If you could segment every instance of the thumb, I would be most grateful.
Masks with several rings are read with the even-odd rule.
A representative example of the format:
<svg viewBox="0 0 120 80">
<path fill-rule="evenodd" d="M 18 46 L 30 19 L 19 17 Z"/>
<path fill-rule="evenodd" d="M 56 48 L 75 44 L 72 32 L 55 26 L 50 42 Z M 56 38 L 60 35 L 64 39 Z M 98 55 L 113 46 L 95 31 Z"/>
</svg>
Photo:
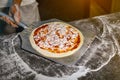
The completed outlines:
<svg viewBox="0 0 120 80">
<path fill-rule="evenodd" d="M 20 14 L 21 13 L 17 12 L 14 14 L 14 18 L 17 24 L 18 23 L 20 22 Z"/>
<path fill-rule="evenodd" d="M 18 23 L 20 22 L 20 18 L 21 18 L 19 6 L 15 4 L 14 7 L 15 5 L 16 10 L 14 14 L 14 18 L 17 24 Z"/>
</svg>

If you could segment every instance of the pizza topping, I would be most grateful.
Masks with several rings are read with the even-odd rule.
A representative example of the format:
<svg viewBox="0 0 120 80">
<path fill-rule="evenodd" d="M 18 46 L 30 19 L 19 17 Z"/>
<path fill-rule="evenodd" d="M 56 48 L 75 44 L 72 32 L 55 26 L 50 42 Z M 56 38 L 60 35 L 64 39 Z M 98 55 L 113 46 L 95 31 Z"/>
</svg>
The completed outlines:
<svg viewBox="0 0 120 80">
<path fill-rule="evenodd" d="M 40 26 L 40 27 L 36 29 L 33 36 L 34 36 L 34 40 L 37 46 L 38 46 L 42 49 L 48 50 L 48 51 L 56 53 L 61 53 L 73 50 L 73 49 L 77 48 L 80 43 L 80 36 L 77 30 L 72 27 L 68 25 L 57 23 L 59 22 L 55 22 L 52 24 L 48 23 L 48 24 Z"/>
</svg>

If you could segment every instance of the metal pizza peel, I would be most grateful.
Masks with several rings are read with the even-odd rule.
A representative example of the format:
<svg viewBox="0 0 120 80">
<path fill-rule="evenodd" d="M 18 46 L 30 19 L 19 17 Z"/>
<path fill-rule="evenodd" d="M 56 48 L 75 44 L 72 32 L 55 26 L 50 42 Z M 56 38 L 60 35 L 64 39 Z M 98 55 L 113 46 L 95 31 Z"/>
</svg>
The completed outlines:
<svg viewBox="0 0 120 80">
<path fill-rule="evenodd" d="M 37 22 L 29 26 L 30 27 L 24 30 L 20 33 L 21 43 L 21 45 L 22 43 L 21 48 L 27 51 L 40 56 L 41 57 L 54 62 L 57 63 L 64 65 L 71 66 L 75 65 L 77 62 L 85 52 L 88 48 L 90 44 L 91 44 L 94 39 L 96 35 L 96 32 L 90 32 L 92 31 L 86 28 L 82 27 L 82 29 L 78 26 L 72 25 L 74 26 L 82 32 L 84 37 L 84 42 L 81 48 L 73 55 L 63 58 L 57 58 L 59 59 L 53 58 L 49 58 L 42 55 L 32 48 L 31 44 L 29 40 L 29 37 L 31 33 L 35 28 L 40 26 L 41 25 L 45 23 L 52 22 L 60 21 L 63 22 L 63 21 L 56 19 L 49 19 L 51 20 L 41 21 Z M 69 23 L 67 23 L 71 25 L 73 24 Z"/>
<path fill-rule="evenodd" d="M 21 22 L 17 25 L 21 26 L 18 28 L 22 28 L 24 29 L 21 33 L 20 31 L 21 46 L 22 49 L 33 54 L 35 54 L 42 58 L 49 60 L 53 62 L 58 63 L 64 65 L 71 66 L 76 64 L 77 62 L 85 52 L 94 39 L 96 35 L 96 32 L 91 31 L 88 27 L 88 29 L 85 27 L 81 27 L 77 25 L 73 25 L 72 23 L 67 23 L 75 27 L 81 31 L 84 37 L 84 42 L 82 46 L 74 55 L 63 58 L 56 59 L 54 58 L 49 58 L 42 55 L 35 50 L 33 48 L 31 45 L 30 40 L 29 42 L 29 37 L 31 33 L 35 28 L 40 26 L 41 25 L 45 23 L 52 22 L 60 21 L 63 22 L 63 21 L 56 19 L 51 19 L 49 20 L 36 22 L 28 26 Z M 12 18 L 3 13 L 0 12 L 0 15 L 9 17 L 9 19 L 13 20 L 14 21 Z"/>
</svg>

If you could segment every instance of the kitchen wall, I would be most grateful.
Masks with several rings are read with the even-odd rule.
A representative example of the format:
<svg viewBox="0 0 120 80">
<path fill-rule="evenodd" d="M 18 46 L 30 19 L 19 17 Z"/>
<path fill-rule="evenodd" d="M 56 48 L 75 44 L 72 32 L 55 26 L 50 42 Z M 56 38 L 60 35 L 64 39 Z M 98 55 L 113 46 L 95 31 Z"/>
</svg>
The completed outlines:
<svg viewBox="0 0 120 80">
<path fill-rule="evenodd" d="M 75 20 L 88 18 L 101 15 L 108 14 L 114 12 L 119 12 L 120 10 L 120 0 L 37 0 L 39 4 L 39 11 L 41 16 L 41 20 L 45 20 L 55 18 L 60 19 L 66 21 L 71 21 Z"/>
<path fill-rule="evenodd" d="M 79 19 L 81 19 L 89 17 L 89 12 L 90 0 L 38 0 L 39 4 L 39 9 L 41 17 L 42 20 L 46 20 L 48 19 L 55 18 L 60 19 L 66 21 L 71 21 Z"/>
<path fill-rule="evenodd" d="M 90 16 L 89 17 L 97 16 L 111 13 L 120 12 L 120 0 L 91 0 L 90 3 L 91 7 L 90 5 Z"/>
</svg>

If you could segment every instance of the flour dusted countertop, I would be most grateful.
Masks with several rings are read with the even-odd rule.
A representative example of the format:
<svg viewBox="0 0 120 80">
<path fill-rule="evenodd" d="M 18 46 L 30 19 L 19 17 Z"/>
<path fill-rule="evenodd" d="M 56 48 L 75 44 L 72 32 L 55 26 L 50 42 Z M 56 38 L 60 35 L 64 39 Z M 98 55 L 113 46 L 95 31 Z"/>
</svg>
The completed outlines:
<svg viewBox="0 0 120 80">
<path fill-rule="evenodd" d="M 70 22 L 70 23 L 78 28 L 82 31 L 84 31 L 86 28 L 86 32 L 83 32 L 83 35 L 90 35 L 95 34 L 95 38 L 94 39 L 83 54 L 82 56 L 74 66 L 67 66 L 56 63 L 55 63 L 44 58 L 39 56 L 40 55 L 33 54 L 22 49 L 21 50 L 21 45 L 20 41 L 19 34 L 13 34 L 0 36 L 0 80 L 119 80 L 120 70 L 120 23 L 120 14 L 119 12 L 117 13 L 109 14 L 107 15 L 99 16 L 92 18 L 82 20 L 78 20 Z"/>
</svg>

